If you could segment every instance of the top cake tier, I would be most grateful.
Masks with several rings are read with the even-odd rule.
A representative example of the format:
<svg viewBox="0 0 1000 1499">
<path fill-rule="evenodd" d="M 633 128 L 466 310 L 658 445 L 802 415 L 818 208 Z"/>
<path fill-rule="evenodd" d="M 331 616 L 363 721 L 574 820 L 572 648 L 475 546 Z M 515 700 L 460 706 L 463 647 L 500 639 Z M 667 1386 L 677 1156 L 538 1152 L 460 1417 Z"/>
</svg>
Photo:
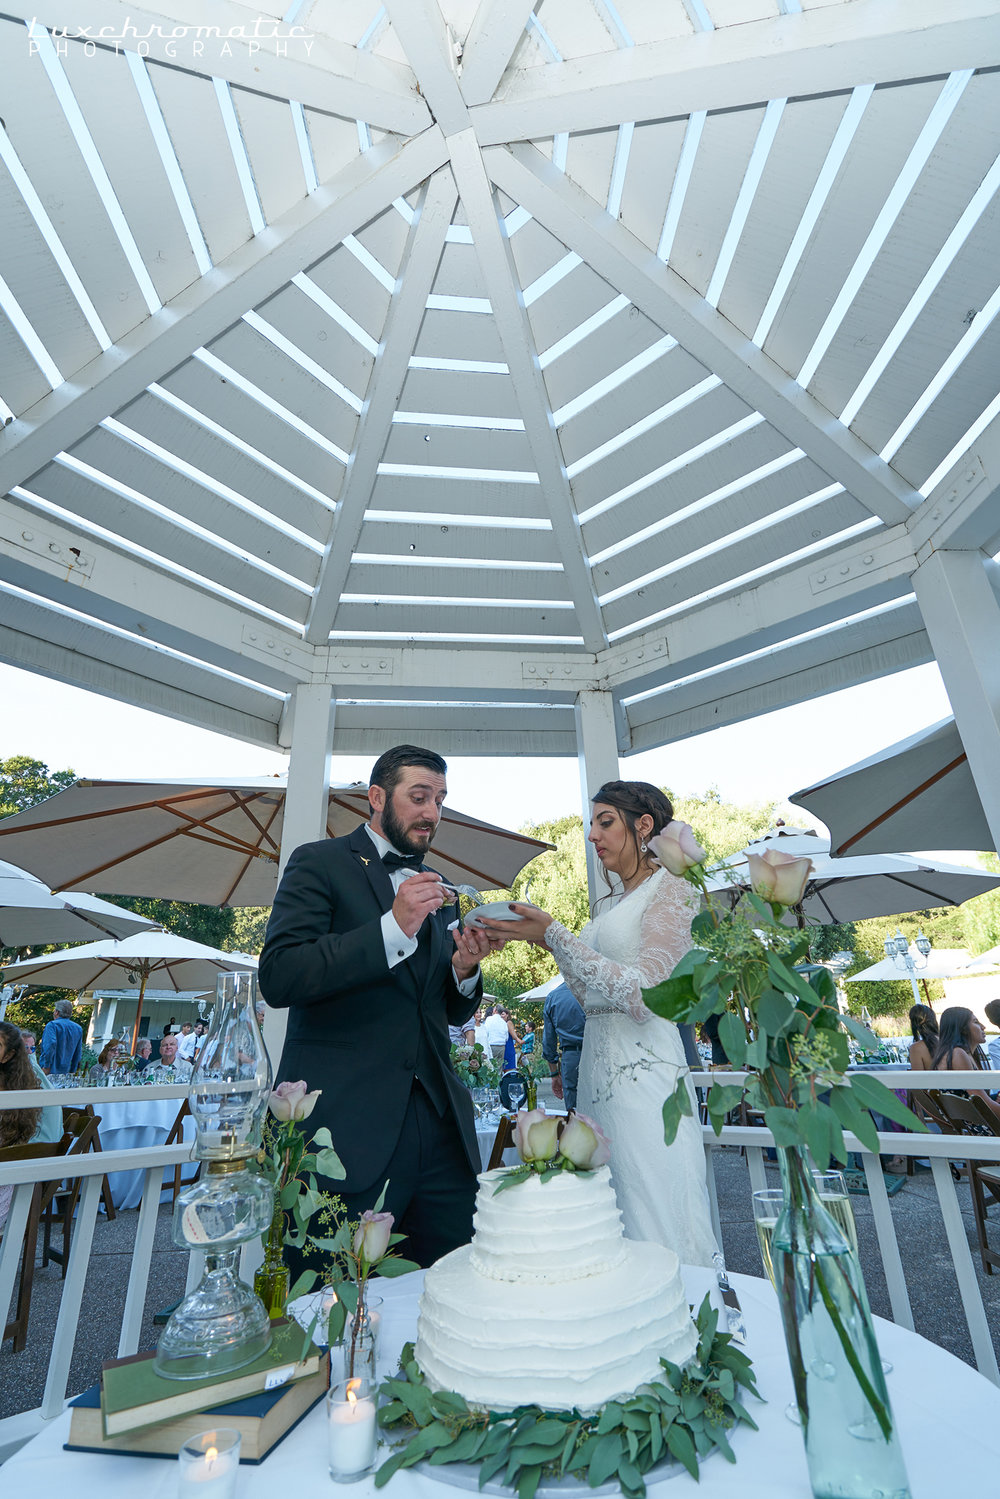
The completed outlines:
<svg viewBox="0 0 1000 1499">
<path fill-rule="evenodd" d="M 532 1284 L 559 1283 L 603 1273 L 621 1264 L 626 1256 L 621 1219 L 607 1166 L 589 1174 L 561 1173 L 544 1183 L 535 1175 L 495 1196 L 495 1185 L 506 1172 L 502 1168 L 480 1175 L 470 1264 L 481 1275 L 493 1280 Z"/>
</svg>

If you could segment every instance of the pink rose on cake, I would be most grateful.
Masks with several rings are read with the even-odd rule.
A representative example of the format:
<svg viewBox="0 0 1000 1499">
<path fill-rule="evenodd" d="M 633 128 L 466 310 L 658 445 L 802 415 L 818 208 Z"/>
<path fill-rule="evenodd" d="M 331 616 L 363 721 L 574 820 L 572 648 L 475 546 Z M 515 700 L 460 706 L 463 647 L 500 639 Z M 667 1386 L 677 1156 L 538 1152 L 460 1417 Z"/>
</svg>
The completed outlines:
<svg viewBox="0 0 1000 1499">
<path fill-rule="evenodd" d="M 548 1116 L 541 1108 L 518 1114 L 515 1129 L 515 1144 L 521 1160 L 528 1163 L 537 1161 L 544 1162 L 550 1160 L 556 1153 L 560 1119 L 556 1116 Z"/>
<path fill-rule="evenodd" d="M 608 1163 L 610 1156 L 610 1143 L 596 1122 L 584 1115 L 574 1113 L 569 1116 L 561 1133 L 558 1144 L 559 1154 L 577 1170 L 594 1170 Z"/>
</svg>

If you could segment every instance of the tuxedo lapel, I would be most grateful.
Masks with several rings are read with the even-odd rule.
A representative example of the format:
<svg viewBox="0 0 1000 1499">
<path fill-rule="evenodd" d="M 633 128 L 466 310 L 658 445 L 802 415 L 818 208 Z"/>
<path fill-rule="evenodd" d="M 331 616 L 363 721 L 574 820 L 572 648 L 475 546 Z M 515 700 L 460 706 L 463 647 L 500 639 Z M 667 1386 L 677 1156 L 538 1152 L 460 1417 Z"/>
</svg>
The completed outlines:
<svg viewBox="0 0 1000 1499">
<path fill-rule="evenodd" d="M 348 837 L 348 844 L 351 850 L 351 856 L 359 871 L 362 872 L 378 904 L 380 912 L 383 914 L 391 908 L 394 897 L 392 882 L 382 863 L 377 850 L 362 823 Z"/>
</svg>

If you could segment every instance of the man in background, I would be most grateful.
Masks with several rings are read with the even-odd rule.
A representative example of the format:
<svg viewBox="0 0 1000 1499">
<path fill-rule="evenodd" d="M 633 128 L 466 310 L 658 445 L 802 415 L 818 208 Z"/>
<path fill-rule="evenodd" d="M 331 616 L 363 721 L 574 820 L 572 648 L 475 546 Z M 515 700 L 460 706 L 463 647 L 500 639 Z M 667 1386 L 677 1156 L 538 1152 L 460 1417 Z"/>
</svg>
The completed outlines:
<svg viewBox="0 0 1000 1499">
<path fill-rule="evenodd" d="M 1000 1070 L 1000 1034 L 988 1040 L 986 1048 L 992 1070 Z M 1000 999 L 995 999 L 988 1002 L 984 1008 L 984 1012 L 991 1025 L 1000 1028 Z"/>
<path fill-rule="evenodd" d="M 178 1056 L 192 1063 L 197 1044 L 197 1039 L 193 1031 L 192 1024 L 188 1019 L 182 1023 L 180 1035 L 177 1039 L 177 1052 Z"/>
<path fill-rule="evenodd" d="M 178 1037 L 173 1034 L 163 1036 L 160 1045 L 159 1059 L 157 1065 L 157 1073 L 163 1081 L 182 1081 L 190 1078 L 192 1070 L 191 1063 L 178 1055 Z M 172 1076 L 164 1076 L 168 1071 Z"/>
<path fill-rule="evenodd" d="M 567 1110 L 575 1109 L 577 1096 L 578 1078 L 585 1023 L 585 1011 L 564 982 L 552 990 L 546 998 L 543 1013 L 543 1031 L 542 1052 L 549 1065 L 554 1095 L 565 1102 Z"/>
<path fill-rule="evenodd" d="M 69 999 L 60 999 L 54 1004 L 53 1020 L 47 1024 L 43 1032 L 38 1059 L 44 1073 L 69 1074 L 77 1071 L 81 1060 L 83 1034 L 82 1027 L 72 1019 L 73 1005 Z"/>
</svg>

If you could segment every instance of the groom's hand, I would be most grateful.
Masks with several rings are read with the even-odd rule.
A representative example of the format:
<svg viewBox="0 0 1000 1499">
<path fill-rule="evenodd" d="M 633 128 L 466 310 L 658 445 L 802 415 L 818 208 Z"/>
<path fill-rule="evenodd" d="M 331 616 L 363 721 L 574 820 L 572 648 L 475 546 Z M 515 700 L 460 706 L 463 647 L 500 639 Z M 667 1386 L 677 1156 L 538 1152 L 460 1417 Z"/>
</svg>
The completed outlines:
<svg viewBox="0 0 1000 1499">
<path fill-rule="evenodd" d="M 491 950 L 491 944 L 486 934 L 480 929 L 468 926 L 461 932 L 456 928 L 453 933 L 454 949 L 452 964 L 456 977 L 460 981 L 471 977 L 479 966 L 482 959 L 488 955 Z"/>
<path fill-rule="evenodd" d="M 415 937 L 427 916 L 442 906 L 451 894 L 443 884 L 439 876 L 430 870 L 408 876 L 403 882 L 395 896 L 392 907 L 392 913 L 401 930 L 409 937 Z"/>
</svg>

